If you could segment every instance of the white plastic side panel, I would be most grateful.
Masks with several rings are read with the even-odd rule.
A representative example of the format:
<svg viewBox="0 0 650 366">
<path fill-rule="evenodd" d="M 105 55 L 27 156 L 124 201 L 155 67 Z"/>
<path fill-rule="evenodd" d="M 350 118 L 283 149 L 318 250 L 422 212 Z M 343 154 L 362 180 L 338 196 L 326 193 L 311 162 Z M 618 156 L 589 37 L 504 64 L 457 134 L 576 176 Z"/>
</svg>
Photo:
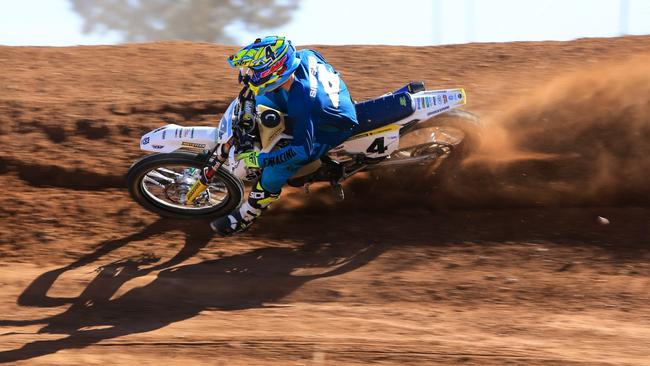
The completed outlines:
<svg viewBox="0 0 650 366">
<path fill-rule="evenodd" d="M 389 155 L 397 149 L 399 144 L 399 133 L 400 125 L 392 124 L 354 136 L 340 145 L 336 147 L 329 152 L 329 156 L 336 161 L 341 162 L 352 159 L 349 155 L 362 154 L 370 158 L 378 158 Z"/>
<path fill-rule="evenodd" d="M 172 152 L 181 149 L 200 152 L 206 149 L 211 149 L 216 146 L 217 132 L 217 128 L 213 127 L 184 127 L 174 124 L 170 124 L 149 132 L 142 137 L 140 143 L 140 149 L 147 151 L 166 153 Z"/>
</svg>

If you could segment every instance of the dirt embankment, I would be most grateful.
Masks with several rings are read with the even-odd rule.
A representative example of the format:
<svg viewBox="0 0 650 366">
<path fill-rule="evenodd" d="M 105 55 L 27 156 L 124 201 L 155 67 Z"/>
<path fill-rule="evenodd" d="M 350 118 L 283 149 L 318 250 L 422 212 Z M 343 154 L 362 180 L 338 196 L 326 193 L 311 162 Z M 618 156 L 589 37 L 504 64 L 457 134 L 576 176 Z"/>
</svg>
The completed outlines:
<svg viewBox="0 0 650 366">
<path fill-rule="evenodd" d="M 297 190 L 285 192 L 285 199 L 244 236 L 226 240 L 213 238 L 204 223 L 171 222 L 154 217 L 130 201 L 123 186 L 124 173 L 137 157 L 140 134 L 166 123 L 214 125 L 236 91 L 235 76 L 223 60 L 234 48 L 177 42 L 109 47 L 37 48 L 0 47 L 0 181 L 4 188 L 0 208 L 0 362 L 23 364 L 158 364 L 172 357 L 184 364 L 305 364 L 648 365 L 650 265 L 650 186 L 646 173 L 650 165 L 650 66 L 650 36 L 563 42 L 484 44 L 436 47 L 317 47 L 340 71 L 358 101 L 392 90 L 411 80 L 424 80 L 429 88 L 466 87 L 469 99 L 468 110 L 479 115 L 487 126 L 483 148 L 457 169 L 429 177 L 426 172 L 360 177 L 347 184 L 347 201 L 333 204 L 326 189 L 307 196 Z M 609 217 L 610 225 L 599 225 L 596 216 Z"/>
</svg>

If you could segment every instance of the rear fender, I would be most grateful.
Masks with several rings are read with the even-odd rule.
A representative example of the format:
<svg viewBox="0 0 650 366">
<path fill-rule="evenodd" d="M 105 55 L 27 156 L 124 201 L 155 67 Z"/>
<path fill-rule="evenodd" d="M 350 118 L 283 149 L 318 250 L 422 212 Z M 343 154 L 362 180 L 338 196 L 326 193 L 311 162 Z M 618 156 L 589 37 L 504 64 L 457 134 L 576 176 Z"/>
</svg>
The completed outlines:
<svg viewBox="0 0 650 366">
<path fill-rule="evenodd" d="M 451 109 L 457 108 L 466 104 L 466 94 L 463 88 L 456 89 L 423 91 L 411 95 L 413 109 L 416 111 L 411 116 L 404 120 L 397 122 L 398 124 L 402 124 L 414 119 L 417 119 L 422 121 L 430 119 L 435 116 L 445 112 Z"/>
</svg>

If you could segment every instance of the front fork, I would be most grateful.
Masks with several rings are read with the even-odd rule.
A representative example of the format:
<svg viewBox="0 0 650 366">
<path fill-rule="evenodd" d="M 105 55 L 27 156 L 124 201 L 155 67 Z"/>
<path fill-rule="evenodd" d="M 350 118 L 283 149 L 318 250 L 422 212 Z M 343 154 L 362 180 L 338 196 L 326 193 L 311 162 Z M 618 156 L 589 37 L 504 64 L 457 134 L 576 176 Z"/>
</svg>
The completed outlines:
<svg viewBox="0 0 650 366">
<path fill-rule="evenodd" d="M 186 194 L 185 199 L 187 205 L 191 205 L 207 188 L 209 183 L 223 163 L 227 161 L 229 152 L 232 145 L 232 139 L 223 144 L 217 145 L 211 152 L 208 160 L 201 170 L 200 176 Z"/>
</svg>

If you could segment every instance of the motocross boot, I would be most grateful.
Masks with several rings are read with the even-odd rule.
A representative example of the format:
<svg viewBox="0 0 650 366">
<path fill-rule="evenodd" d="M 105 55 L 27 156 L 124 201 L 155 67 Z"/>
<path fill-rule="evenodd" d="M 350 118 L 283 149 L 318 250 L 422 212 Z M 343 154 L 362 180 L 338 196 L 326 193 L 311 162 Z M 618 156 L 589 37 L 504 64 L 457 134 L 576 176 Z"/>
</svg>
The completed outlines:
<svg viewBox="0 0 650 366">
<path fill-rule="evenodd" d="M 260 216 L 265 209 L 273 202 L 279 199 L 280 193 L 272 193 L 262 189 L 261 180 L 258 180 L 249 194 L 248 200 L 228 215 L 217 219 L 211 222 L 210 225 L 213 231 L 222 236 L 227 236 L 247 230 L 256 218 Z"/>
</svg>

